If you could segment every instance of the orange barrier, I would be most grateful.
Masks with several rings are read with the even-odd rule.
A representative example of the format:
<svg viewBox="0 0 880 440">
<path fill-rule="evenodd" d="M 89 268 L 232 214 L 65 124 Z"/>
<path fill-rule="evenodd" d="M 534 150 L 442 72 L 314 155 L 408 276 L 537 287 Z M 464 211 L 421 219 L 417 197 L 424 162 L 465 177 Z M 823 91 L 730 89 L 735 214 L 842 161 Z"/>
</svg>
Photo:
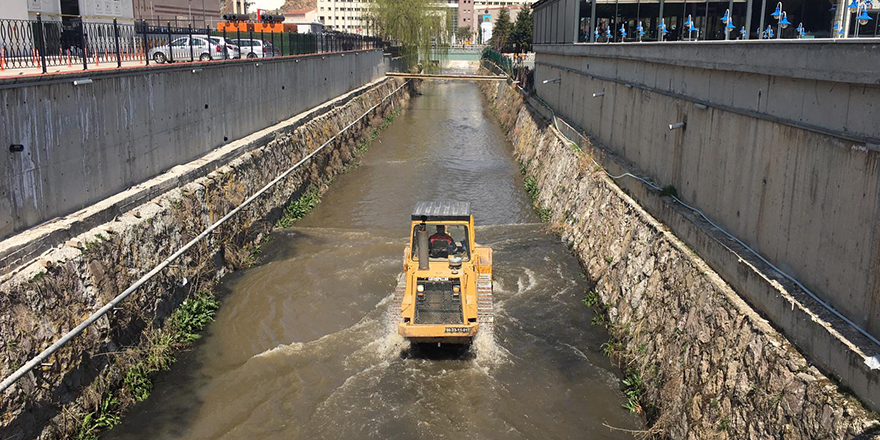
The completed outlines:
<svg viewBox="0 0 880 440">
<path fill-rule="evenodd" d="M 0 71 L 4 71 L 5 69 L 4 65 L 5 63 L 5 48 L 0 48 Z"/>
<path fill-rule="evenodd" d="M 99 66 L 99 57 L 98 52 L 97 50 L 93 52 L 95 65 L 96 67 Z"/>
<path fill-rule="evenodd" d="M 68 67 L 72 68 L 72 62 L 70 53 L 70 49 L 68 49 L 67 52 Z"/>
</svg>

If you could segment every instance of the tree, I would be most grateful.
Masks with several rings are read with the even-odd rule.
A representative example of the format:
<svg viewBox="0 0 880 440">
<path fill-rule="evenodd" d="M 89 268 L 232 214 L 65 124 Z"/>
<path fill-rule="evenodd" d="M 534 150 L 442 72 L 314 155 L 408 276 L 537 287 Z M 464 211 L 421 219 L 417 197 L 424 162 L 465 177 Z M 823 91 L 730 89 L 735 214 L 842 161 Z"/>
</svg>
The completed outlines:
<svg viewBox="0 0 880 440">
<path fill-rule="evenodd" d="M 531 10 L 527 5 L 521 9 L 517 16 L 513 29 L 511 38 L 511 42 L 515 47 L 517 52 L 527 52 L 531 51 L 532 36 L 533 30 L 533 24 Z"/>
<path fill-rule="evenodd" d="M 370 20 L 376 25 L 377 34 L 387 40 L 399 45 L 404 62 L 407 68 L 411 67 L 423 60 L 430 61 L 432 56 L 443 56 L 448 45 L 447 39 L 445 7 L 438 7 L 435 0 L 373 0 L 365 15 Z"/>
<path fill-rule="evenodd" d="M 506 7 L 501 9 L 492 30 L 492 35 L 490 41 L 491 46 L 499 52 L 503 52 L 507 46 L 513 29 L 508 9 Z"/>
<path fill-rule="evenodd" d="M 472 38 L 472 31 L 470 26 L 462 26 L 457 29 L 456 34 L 457 39 L 459 44 Z"/>
</svg>

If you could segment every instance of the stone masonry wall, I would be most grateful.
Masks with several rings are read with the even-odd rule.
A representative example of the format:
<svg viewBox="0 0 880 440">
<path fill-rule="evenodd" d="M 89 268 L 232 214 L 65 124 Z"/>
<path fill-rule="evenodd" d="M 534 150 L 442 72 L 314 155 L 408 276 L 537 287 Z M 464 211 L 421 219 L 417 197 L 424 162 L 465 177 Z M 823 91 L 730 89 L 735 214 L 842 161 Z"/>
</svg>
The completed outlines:
<svg viewBox="0 0 880 440">
<path fill-rule="evenodd" d="M 645 388 L 640 402 L 651 426 L 651 433 L 675 439 L 828 439 L 877 438 L 878 421 L 855 400 L 813 366 L 788 341 L 746 303 L 692 251 L 620 189 L 590 157 L 591 146 L 570 144 L 523 102 L 521 94 L 504 83 L 482 86 L 515 148 L 515 153 L 539 188 L 535 204 L 553 213 L 550 222 L 581 262 L 607 314 L 607 326 L 612 337 L 606 346 L 628 375 L 640 375 Z"/>
<path fill-rule="evenodd" d="M 232 160 L 229 164 L 181 188 L 173 190 L 48 252 L 38 261 L 0 281 L 0 332 L 2 359 L 0 374 L 5 377 L 84 319 L 241 202 L 304 157 L 403 84 L 402 80 L 386 80 L 326 109 L 324 113 L 300 125 L 281 128 L 261 146 Z M 324 182 L 342 171 L 345 165 L 355 160 L 356 149 L 369 129 L 409 98 L 409 87 L 403 88 L 323 151 L 263 195 L 161 273 L 59 351 L 43 365 L 5 391 L 0 402 L 0 438 L 69 438 L 75 436 L 83 415 L 95 410 L 105 396 L 116 394 L 123 410 L 134 401 L 121 390 L 124 372 L 147 350 L 136 350 L 149 343 L 143 335 L 162 326 L 173 309 L 197 292 L 211 289 L 213 282 L 226 272 L 250 264 L 261 241 L 288 202 L 297 198 L 311 186 L 324 187 Z"/>
</svg>

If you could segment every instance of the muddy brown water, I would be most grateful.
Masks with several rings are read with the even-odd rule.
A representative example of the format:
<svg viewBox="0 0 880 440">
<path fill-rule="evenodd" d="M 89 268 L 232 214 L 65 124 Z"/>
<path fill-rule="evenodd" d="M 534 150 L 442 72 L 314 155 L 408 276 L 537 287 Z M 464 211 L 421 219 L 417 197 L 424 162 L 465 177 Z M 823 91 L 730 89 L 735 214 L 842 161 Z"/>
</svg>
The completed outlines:
<svg viewBox="0 0 880 440">
<path fill-rule="evenodd" d="M 120 426 L 103 436 L 108 439 L 609 439 L 633 437 L 602 425 L 639 430 L 642 420 L 621 407 L 620 373 L 598 349 L 608 336 L 590 323 L 593 314 L 580 302 L 586 285 L 577 262 L 555 235 L 545 233 L 531 207 L 511 148 L 474 83 L 426 82 L 405 112 L 377 139 L 359 167 L 338 178 L 316 209 L 292 228 L 273 233 L 259 265 L 224 279 L 223 305 L 195 349 L 182 354 L 172 370 L 158 376 L 151 398 L 135 407 Z M 496 322 L 494 338 L 481 338 L 467 351 L 413 349 L 397 335 L 387 318 L 407 236 L 408 216 L 416 201 L 442 199 L 470 201 L 478 225 L 476 241 L 494 248 Z"/>
</svg>

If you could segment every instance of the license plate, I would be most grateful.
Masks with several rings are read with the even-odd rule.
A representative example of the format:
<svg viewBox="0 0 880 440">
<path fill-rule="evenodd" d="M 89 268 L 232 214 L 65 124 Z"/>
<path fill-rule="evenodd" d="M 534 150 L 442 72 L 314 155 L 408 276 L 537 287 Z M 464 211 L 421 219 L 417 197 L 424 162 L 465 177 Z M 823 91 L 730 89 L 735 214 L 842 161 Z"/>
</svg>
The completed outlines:
<svg viewBox="0 0 880 440">
<path fill-rule="evenodd" d="M 455 334 L 462 333 L 468 333 L 470 328 L 466 327 L 446 327 L 445 329 L 445 333 L 457 333 Z"/>
</svg>

